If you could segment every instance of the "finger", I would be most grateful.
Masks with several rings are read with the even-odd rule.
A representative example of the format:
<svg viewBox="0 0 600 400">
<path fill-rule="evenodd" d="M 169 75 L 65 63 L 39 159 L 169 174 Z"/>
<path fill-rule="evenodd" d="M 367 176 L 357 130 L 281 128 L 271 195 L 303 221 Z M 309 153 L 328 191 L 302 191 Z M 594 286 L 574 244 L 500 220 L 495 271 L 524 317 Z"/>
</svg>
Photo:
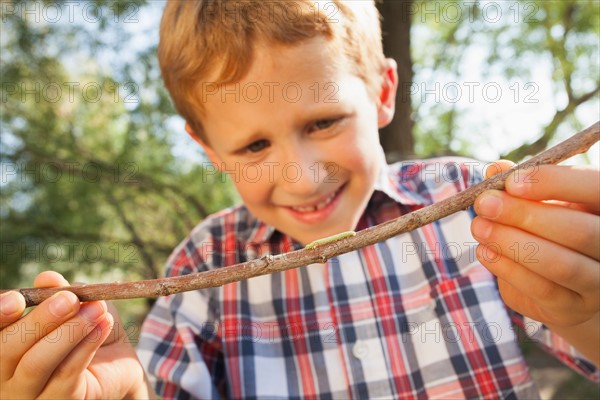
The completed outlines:
<svg viewBox="0 0 600 400">
<path fill-rule="evenodd" d="M 576 293 L 526 268 L 507 257 L 495 252 L 495 248 L 485 245 L 479 245 L 476 250 L 476 254 L 481 263 L 491 272 L 498 277 L 499 288 L 503 299 L 510 308 L 544 323 L 553 322 L 551 323 L 569 324 L 580 320 L 584 311 L 582 298 Z"/>
<path fill-rule="evenodd" d="M 94 357 L 94 353 L 104 344 L 111 333 L 115 323 L 114 318 L 110 313 L 106 313 L 101 321 L 67 358 L 64 363 L 61 364 L 61 371 L 58 373 L 63 373 L 64 376 L 68 376 L 71 373 L 81 373 L 87 368 Z M 62 371 L 62 366 L 71 372 Z"/>
<path fill-rule="evenodd" d="M 476 240 L 485 245 L 499 255 L 546 279 L 577 293 L 590 298 L 590 302 L 596 302 L 598 283 L 600 279 L 600 271 L 595 260 L 578 253 L 547 240 L 537 237 L 519 229 L 492 222 L 480 217 L 473 219 L 472 232 Z M 541 292 L 537 292 L 540 288 L 531 286 L 530 291 L 538 296 L 546 295 L 547 287 L 542 287 Z"/>
<path fill-rule="evenodd" d="M 582 204 L 595 213 L 600 211 L 600 170 L 594 168 L 573 166 L 542 165 L 537 167 L 515 172 L 506 179 L 506 191 L 512 195 L 534 200 L 556 200 Z"/>
<path fill-rule="evenodd" d="M 22 295 L 17 292 L 8 292 L 0 295 L 0 330 L 18 320 L 22 315 L 26 307 L 25 301 Z M 34 287 L 48 287 L 67 286 L 68 282 L 58 273 L 51 271 L 46 271 L 41 273 L 35 278 Z"/>
<path fill-rule="evenodd" d="M 26 307 L 25 298 L 19 293 L 14 291 L 10 291 L 0 295 L 0 330 L 13 323 L 19 319 L 23 313 Z"/>
<path fill-rule="evenodd" d="M 503 301 L 510 308 L 523 315 L 531 317 L 537 321 L 544 322 L 548 321 L 548 317 L 543 317 L 548 313 L 530 297 L 529 296 L 529 292 L 524 292 L 513 286 L 510 283 L 498 276 L 497 282 L 499 291 Z M 511 266 L 503 262 L 503 268 L 509 268 Z M 496 265 L 500 263 L 499 261 Z"/>
<path fill-rule="evenodd" d="M 502 191 L 488 190 L 476 199 L 474 206 L 477 215 L 481 216 L 504 225 L 513 226 L 581 253 L 595 260 L 600 260 L 600 220 L 595 215 L 549 203 L 528 200 L 512 196 Z"/>
<path fill-rule="evenodd" d="M 0 339 L 3 345 L 2 354 L 0 361 L 0 378 L 3 379 L 12 375 L 17 365 L 27 351 L 29 351 L 38 341 L 75 315 L 79 309 L 79 301 L 76 295 L 67 291 L 62 291 L 55 294 L 50 298 L 42 303 L 28 314 L 0 332 Z"/>
<path fill-rule="evenodd" d="M 34 281 L 34 287 L 38 288 L 49 287 L 58 287 L 69 286 L 69 282 L 60 274 L 54 271 L 45 271 L 39 274 L 38 274 Z"/>
<path fill-rule="evenodd" d="M 127 333 L 124 331 L 123 326 L 124 326 L 119 315 L 118 311 L 115 306 L 112 302 L 107 302 L 107 307 L 108 311 L 112 316 L 114 322 L 112 326 L 112 330 L 110 334 L 102 345 L 102 346 L 106 346 L 119 341 L 128 341 Z"/>
<path fill-rule="evenodd" d="M 486 166 L 484 173 L 485 178 L 487 179 L 497 174 L 508 170 L 516 164 L 511 161 L 507 160 L 498 160 Z"/>
<path fill-rule="evenodd" d="M 29 349 L 23 356 L 14 373 L 14 379 L 26 381 L 27 377 L 36 376 L 35 382 L 28 383 L 29 389 L 34 394 L 40 393 L 54 372 L 64 361 L 95 329 L 106 318 L 107 312 L 105 302 L 90 302 L 82 305 L 78 314 L 67 322 L 59 326 Z"/>
<path fill-rule="evenodd" d="M 114 319 L 110 313 L 106 313 L 105 317 L 98 324 L 70 353 L 57 367 L 54 371 L 48 383 L 41 394 L 39 398 L 56 398 L 58 393 L 72 393 L 76 390 L 82 376 L 96 355 L 96 353 L 110 334 L 114 324 Z M 87 395 L 92 388 L 89 385 L 94 383 L 88 381 L 86 385 Z"/>
</svg>

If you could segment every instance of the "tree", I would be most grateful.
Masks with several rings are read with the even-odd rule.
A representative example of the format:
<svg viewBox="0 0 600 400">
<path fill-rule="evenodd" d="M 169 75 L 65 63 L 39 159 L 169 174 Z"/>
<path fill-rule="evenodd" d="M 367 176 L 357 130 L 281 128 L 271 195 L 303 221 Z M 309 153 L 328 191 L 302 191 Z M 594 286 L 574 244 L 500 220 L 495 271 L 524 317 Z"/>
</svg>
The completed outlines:
<svg viewBox="0 0 600 400">
<path fill-rule="evenodd" d="M 470 95 L 469 90 L 480 91 L 487 84 L 504 90 L 504 95 L 514 97 L 514 103 L 536 101 L 555 110 L 533 143 L 523 143 L 516 149 L 500 156 L 517 161 L 544 149 L 564 132 L 573 132 L 594 121 L 581 122 L 587 118 L 577 109 L 591 102 L 597 105 L 600 82 L 598 71 L 599 48 L 598 44 L 600 5 L 597 1 L 534 1 L 502 2 L 384 1 L 379 6 L 383 16 L 384 42 L 386 51 L 398 61 L 401 77 L 411 76 L 411 64 L 414 70 L 414 80 L 404 81 L 400 78 L 401 90 L 397 104 L 398 118 L 405 118 L 408 109 L 406 88 L 412 95 L 414 126 L 412 132 L 405 122 L 397 122 L 390 129 L 382 130 L 382 143 L 387 154 L 416 154 L 421 157 L 445 154 L 476 156 L 476 148 L 487 145 L 485 135 L 473 133 L 486 130 L 485 123 L 469 117 L 477 105 L 464 100 Z M 547 62 L 553 69 L 551 88 L 541 88 L 531 68 Z M 476 82 L 468 82 L 465 73 L 475 54 L 480 57 L 482 73 Z M 487 102 L 490 108 L 501 108 L 479 92 L 479 102 Z M 404 43 L 409 36 L 412 62 L 405 61 L 409 58 Z M 552 97 L 540 97 L 542 89 Z"/>
<path fill-rule="evenodd" d="M 414 77 L 412 59 L 410 50 L 412 17 L 409 12 L 414 5 L 414 0 L 402 0 L 398 1 L 384 1 L 377 4 L 382 17 L 382 31 L 384 50 L 385 55 L 392 58 L 398 63 L 398 75 L 399 85 L 396 100 L 396 108 L 395 117 L 389 125 L 381 130 L 380 137 L 387 159 L 391 162 L 413 157 L 414 153 L 413 123 L 412 116 L 413 112 L 410 93 L 411 84 Z"/>
<path fill-rule="evenodd" d="M 2 5 L 2 56 L 0 68 L 2 83 L 0 212 L 2 247 L 0 276 L 2 287 L 19 286 L 24 275 L 29 281 L 34 271 L 50 268 L 75 276 L 77 272 L 98 273 L 117 271 L 116 277 L 157 277 L 170 250 L 206 215 L 235 201 L 231 187 L 197 151 L 193 158 L 177 150 L 176 143 L 185 140 L 183 134 L 175 139 L 174 124 L 179 123 L 160 79 L 155 57 L 156 41 L 140 40 L 139 36 L 156 37 L 159 11 L 152 2 L 95 0 L 66 6 L 53 2 L 16 2 Z M 382 131 L 382 142 L 390 159 L 445 154 L 476 155 L 477 146 L 485 145 L 486 135 L 472 135 L 486 122 L 472 117 L 471 104 L 452 100 L 452 93 L 443 91 L 463 83 L 467 61 L 476 49 L 487 67 L 481 77 L 532 79 L 531 64 L 542 59 L 554 67 L 552 98 L 556 100 L 555 113 L 537 140 L 505 156 L 517 160 L 542 149 L 567 126 L 581 128 L 581 107 L 598 101 L 598 3 L 593 1 L 509 2 L 451 2 L 407 0 L 380 2 L 386 52 L 398 61 L 400 81 L 396 117 L 390 129 Z M 426 90 L 442 91 L 439 101 L 422 92 Z M 520 84 L 521 97 L 534 93 Z"/>
<path fill-rule="evenodd" d="M 3 9 L 2 89 L 1 142 L 2 181 L 0 187 L 2 256 L 0 260 L 0 277 L 3 288 L 29 284 L 36 271 L 51 269 L 62 272 L 70 278 L 96 279 L 108 273 L 112 279 L 130 279 L 151 278 L 161 275 L 166 258 L 177 244 L 207 214 L 232 203 L 234 195 L 226 181 L 208 162 L 184 163 L 173 154 L 172 123 L 173 109 L 161 84 L 155 55 L 156 43 L 150 43 L 139 51 L 131 61 L 107 67 L 99 55 L 133 47 L 131 35 L 122 21 L 144 7 L 143 3 L 99 1 L 74 5 L 73 14 L 86 17 L 83 21 L 63 15 L 62 19 L 52 21 L 46 3 L 36 3 L 37 10 L 26 2 L 14 3 L 17 10 Z M 68 69 L 83 61 L 76 72 Z"/>
</svg>

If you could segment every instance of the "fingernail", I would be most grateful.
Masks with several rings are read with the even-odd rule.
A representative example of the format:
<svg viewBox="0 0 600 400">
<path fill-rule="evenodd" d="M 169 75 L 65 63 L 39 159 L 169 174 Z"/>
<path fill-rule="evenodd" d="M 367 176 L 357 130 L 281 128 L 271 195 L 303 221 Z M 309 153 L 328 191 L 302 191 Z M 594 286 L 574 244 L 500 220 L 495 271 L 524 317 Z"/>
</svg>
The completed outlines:
<svg viewBox="0 0 600 400">
<path fill-rule="evenodd" d="M 482 218 L 476 218 L 472 224 L 472 233 L 476 239 L 486 239 L 491 236 L 492 228 L 492 223 Z"/>
<path fill-rule="evenodd" d="M 90 303 L 83 305 L 80 310 L 79 315 L 91 321 L 94 321 L 101 317 L 106 311 L 106 309 L 102 303 L 93 302 L 95 303 Z"/>
<path fill-rule="evenodd" d="M 493 192 L 485 192 L 481 197 L 478 202 L 477 213 L 481 216 L 492 219 L 495 219 L 499 217 L 502 211 L 503 204 L 497 193 Z"/>
<path fill-rule="evenodd" d="M 6 316 L 10 316 L 16 313 L 19 309 L 19 302 L 16 297 L 16 293 L 11 292 L 0 295 L 0 313 Z"/>
<path fill-rule="evenodd" d="M 74 311 L 74 296 L 66 292 L 59 292 L 53 296 L 49 306 L 49 311 L 56 317 L 62 318 L 68 315 Z"/>
</svg>

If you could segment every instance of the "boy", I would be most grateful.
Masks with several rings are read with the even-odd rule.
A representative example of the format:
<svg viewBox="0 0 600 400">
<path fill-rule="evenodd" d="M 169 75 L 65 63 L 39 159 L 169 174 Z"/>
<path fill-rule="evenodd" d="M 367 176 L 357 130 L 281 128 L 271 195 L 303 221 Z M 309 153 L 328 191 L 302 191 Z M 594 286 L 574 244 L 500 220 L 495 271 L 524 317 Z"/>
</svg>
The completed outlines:
<svg viewBox="0 0 600 400">
<path fill-rule="evenodd" d="M 2 297 L 2 397 L 153 397 L 141 367 L 142 363 L 153 387 L 164 398 L 417 398 L 531 398 L 537 395 L 511 330 L 511 319 L 525 327 L 573 368 L 590 376 L 598 376 L 599 274 L 598 171 L 551 166 L 510 177 L 506 192 L 487 192 L 475 203 L 476 219 L 465 211 L 412 232 L 318 264 L 203 291 L 191 292 L 159 299 L 145 322 L 138 347 L 139 360 L 118 335 L 109 336 L 114 319 L 101 301 L 81 305 L 67 292 L 60 293 L 19 320 L 24 300 L 14 293 Z M 383 57 L 376 10 L 371 2 L 168 2 L 163 16 L 159 54 L 163 76 L 179 112 L 187 121 L 186 130 L 197 140 L 215 165 L 230 174 L 245 204 L 205 219 L 174 252 L 168 263 L 168 275 L 182 275 L 297 249 L 312 241 L 347 230 L 361 230 L 452 195 L 479 180 L 469 160 L 441 160 L 385 166 L 376 130 L 391 121 L 397 82 L 394 62 Z M 58 286 L 68 284 L 48 272 L 37 277 L 36 286 Z M 35 325 L 57 328 L 19 341 L 14 332 L 36 332 Z M 478 240 L 477 259 L 473 255 L 474 239 Z M 68 327 L 74 332 L 65 340 Z"/>
</svg>

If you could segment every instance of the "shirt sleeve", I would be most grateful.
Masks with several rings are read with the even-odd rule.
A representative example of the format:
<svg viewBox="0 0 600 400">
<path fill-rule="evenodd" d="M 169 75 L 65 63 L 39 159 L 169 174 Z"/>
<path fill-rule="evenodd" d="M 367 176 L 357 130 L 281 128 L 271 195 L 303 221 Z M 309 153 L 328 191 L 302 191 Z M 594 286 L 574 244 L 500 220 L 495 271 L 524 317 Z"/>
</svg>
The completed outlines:
<svg viewBox="0 0 600 400">
<path fill-rule="evenodd" d="M 513 322 L 524 331 L 527 336 L 532 339 L 546 351 L 553 355 L 569 367 L 589 379 L 596 382 L 600 382 L 600 372 L 592 363 L 561 337 L 553 332 L 540 322 L 524 316 L 514 311 L 509 309 Z"/>
</svg>

